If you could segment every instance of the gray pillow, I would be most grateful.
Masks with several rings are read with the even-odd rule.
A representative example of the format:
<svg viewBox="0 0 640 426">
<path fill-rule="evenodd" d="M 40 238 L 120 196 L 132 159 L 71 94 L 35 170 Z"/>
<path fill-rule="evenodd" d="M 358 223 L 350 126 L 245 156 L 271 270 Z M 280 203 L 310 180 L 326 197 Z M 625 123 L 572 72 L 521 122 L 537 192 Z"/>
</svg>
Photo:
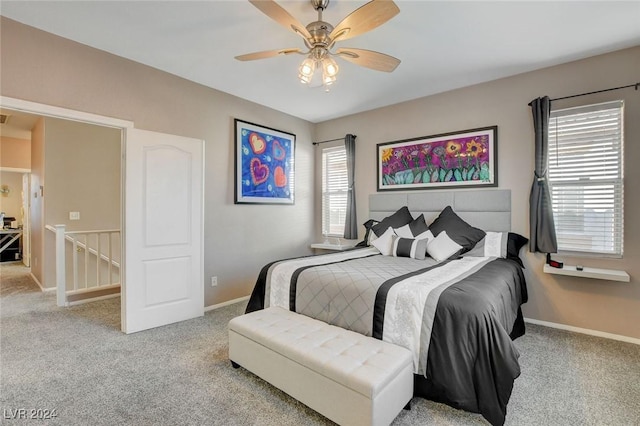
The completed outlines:
<svg viewBox="0 0 640 426">
<path fill-rule="evenodd" d="M 392 255 L 395 257 L 408 257 L 420 260 L 426 259 L 427 246 L 429 241 L 428 239 L 412 239 L 393 236 L 392 251 Z"/>
<path fill-rule="evenodd" d="M 429 228 L 426 223 L 426 221 L 423 214 L 422 214 L 416 218 L 416 219 L 401 228 L 406 228 L 414 238 L 420 235 L 429 230 Z"/>
<path fill-rule="evenodd" d="M 376 236 L 380 237 L 389 227 L 394 228 L 399 228 L 403 226 L 412 222 L 413 218 L 406 205 L 398 210 L 392 215 L 385 218 L 381 221 L 370 228 Z"/>
<path fill-rule="evenodd" d="M 462 254 L 472 249 L 481 239 L 485 237 L 485 231 L 471 226 L 457 215 L 450 206 L 447 206 L 434 221 L 429 227 L 434 236 L 438 236 L 441 232 L 446 231 L 449 238 L 463 247 Z"/>
</svg>

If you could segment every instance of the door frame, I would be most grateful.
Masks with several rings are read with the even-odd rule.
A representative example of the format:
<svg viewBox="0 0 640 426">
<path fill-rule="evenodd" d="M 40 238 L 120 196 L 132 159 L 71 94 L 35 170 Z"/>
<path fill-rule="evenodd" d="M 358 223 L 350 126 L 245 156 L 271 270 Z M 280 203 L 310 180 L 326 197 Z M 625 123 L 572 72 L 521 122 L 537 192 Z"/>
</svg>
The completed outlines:
<svg viewBox="0 0 640 426">
<path fill-rule="evenodd" d="M 119 129 L 121 130 L 121 177 L 120 181 L 121 195 L 121 209 L 120 213 L 121 233 L 121 250 L 122 256 L 120 269 L 121 285 L 121 290 L 126 285 L 124 277 L 124 270 L 126 266 L 124 260 L 126 235 L 125 210 L 125 168 L 123 164 L 124 153 L 126 148 L 126 129 L 135 127 L 132 121 L 124 120 L 70 109 L 14 98 L 4 96 L 0 96 L 0 105 L 1 107 L 26 113 L 67 120 L 80 122 Z M 46 255 L 43 247 L 41 247 L 42 253 L 42 258 Z M 121 309 L 123 303 L 121 298 Z"/>
</svg>

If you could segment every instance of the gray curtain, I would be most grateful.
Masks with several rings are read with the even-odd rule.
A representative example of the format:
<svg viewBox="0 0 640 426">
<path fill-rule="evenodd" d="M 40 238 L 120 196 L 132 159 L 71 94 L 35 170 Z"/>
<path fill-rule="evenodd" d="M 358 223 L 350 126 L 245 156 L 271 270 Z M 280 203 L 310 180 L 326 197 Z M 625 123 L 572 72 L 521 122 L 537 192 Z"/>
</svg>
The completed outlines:
<svg viewBox="0 0 640 426">
<path fill-rule="evenodd" d="M 535 169 L 530 198 L 530 252 L 557 253 L 557 241 L 547 174 L 548 154 L 548 129 L 551 103 L 549 97 L 535 98 L 530 104 L 532 111 L 535 134 Z"/>
<path fill-rule="evenodd" d="M 346 214 L 344 232 L 344 238 L 349 239 L 358 239 L 358 229 L 356 213 L 355 180 L 355 142 L 356 136 L 348 133 L 345 137 L 345 143 L 348 181 L 347 199 Z"/>
</svg>

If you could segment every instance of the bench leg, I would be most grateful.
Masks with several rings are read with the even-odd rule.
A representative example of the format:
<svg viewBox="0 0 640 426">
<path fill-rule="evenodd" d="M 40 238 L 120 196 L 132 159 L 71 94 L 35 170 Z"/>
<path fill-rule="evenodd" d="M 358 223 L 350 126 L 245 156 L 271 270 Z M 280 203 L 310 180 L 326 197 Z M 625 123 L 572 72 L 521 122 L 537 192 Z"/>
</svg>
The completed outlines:
<svg viewBox="0 0 640 426">
<path fill-rule="evenodd" d="M 234 369 L 236 369 L 240 367 L 240 365 L 231 360 L 230 359 L 231 364 Z"/>
<path fill-rule="evenodd" d="M 411 409 L 411 401 L 409 401 L 404 407 L 403 409 L 406 410 L 410 411 Z"/>
</svg>

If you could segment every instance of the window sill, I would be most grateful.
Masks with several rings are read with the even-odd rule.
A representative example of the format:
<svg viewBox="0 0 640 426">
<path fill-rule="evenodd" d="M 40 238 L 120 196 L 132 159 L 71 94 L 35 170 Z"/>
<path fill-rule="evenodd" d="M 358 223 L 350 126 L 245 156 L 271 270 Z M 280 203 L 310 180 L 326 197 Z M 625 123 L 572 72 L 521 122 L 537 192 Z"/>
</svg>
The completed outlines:
<svg viewBox="0 0 640 426">
<path fill-rule="evenodd" d="M 584 267 L 582 271 L 578 271 L 574 265 L 566 265 L 562 268 L 555 268 L 545 264 L 543 270 L 544 273 L 560 275 L 575 276 L 579 277 L 625 282 L 630 282 L 630 276 L 625 271 L 609 269 L 605 269 Z"/>
<path fill-rule="evenodd" d="M 347 242 L 347 243 L 343 244 L 327 243 L 317 243 L 311 244 L 311 248 L 316 249 L 327 250 L 338 251 L 342 251 L 353 248 L 355 245 L 355 243 L 351 244 Z"/>
</svg>

